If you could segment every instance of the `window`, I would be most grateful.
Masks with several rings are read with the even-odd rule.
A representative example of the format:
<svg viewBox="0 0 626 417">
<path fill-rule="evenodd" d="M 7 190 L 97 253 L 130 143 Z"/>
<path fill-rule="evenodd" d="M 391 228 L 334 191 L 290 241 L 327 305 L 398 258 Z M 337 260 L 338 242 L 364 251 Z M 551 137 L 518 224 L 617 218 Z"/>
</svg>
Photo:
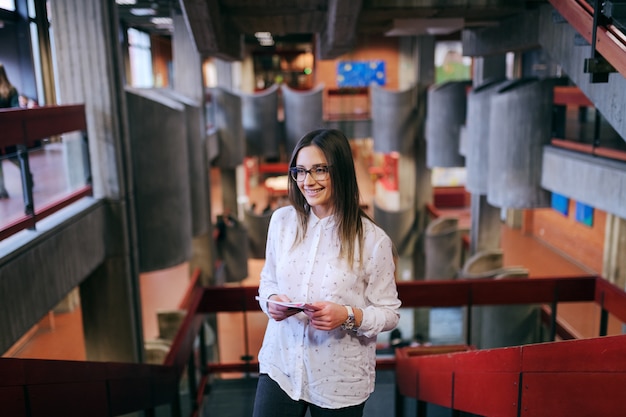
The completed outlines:
<svg viewBox="0 0 626 417">
<path fill-rule="evenodd" d="M 132 28 L 128 30 L 130 70 L 131 74 L 130 85 L 134 87 L 153 87 L 154 83 L 152 67 L 152 62 L 150 36 L 146 33 Z"/>
<path fill-rule="evenodd" d="M 0 9 L 3 9 L 11 11 L 15 11 L 15 0 L 0 0 Z"/>
</svg>

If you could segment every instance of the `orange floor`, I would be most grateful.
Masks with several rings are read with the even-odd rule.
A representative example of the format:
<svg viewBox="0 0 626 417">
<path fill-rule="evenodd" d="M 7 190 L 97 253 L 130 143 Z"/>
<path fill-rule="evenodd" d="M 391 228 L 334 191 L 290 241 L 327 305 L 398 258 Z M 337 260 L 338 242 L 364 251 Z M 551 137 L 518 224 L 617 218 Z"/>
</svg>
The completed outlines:
<svg viewBox="0 0 626 417">
<path fill-rule="evenodd" d="M 50 359 L 85 360 L 85 353 L 80 308 L 69 313 L 49 314 L 4 356 Z M 522 265 L 529 270 L 531 277 L 548 276 L 567 276 L 590 273 L 590 271 L 561 255 L 535 238 L 523 235 L 520 231 L 503 226 L 501 239 L 505 266 Z M 145 339 L 151 339 L 157 336 L 155 311 L 162 308 L 175 309 L 183 295 L 188 275 L 188 265 L 184 265 L 165 272 L 182 279 L 172 280 L 157 276 L 141 278 Z M 581 337 L 598 336 L 600 310 L 592 303 L 571 303 L 559 306 L 559 318 L 566 321 Z M 237 360 L 244 352 L 243 316 L 239 314 L 221 314 L 218 320 L 221 331 L 219 337 L 220 345 L 229 347 L 222 350 L 220 357 L 224 361 Z M 260 312 L 247 315 L 248 325 L 257 330 L 250 332 L 248 342 L 251 350 L 260 345 L 266 318 Z M 364 161 L 357 161 L 357 169 L 363 195 L 366 199 L 372 197 L 373 187 Z M 214 171 L 212 175 L 212 209 L 214 215 L 220 212 L 221 198 L 219 183 L 219 173 Z M 259 273 L 263 264 L 263 260 L 249 260 L 249 276 L 241 285 L 257 285 Z M 37 164 L 33 162 L 36 188 L 42 192 L 47 187 L 46 183 L 58 176 L 38 175 Z M 250 193 L 262 208 L 267 202 L 267 196 L 261 188 Z M 10 205 L 19 207 L 19 200 L 0 200 L 0 213 L 7 214 Z M 609 329 L 609 334 L 621 334 L 621 324 L 611 319 Z M 5 176 L 11 177 L 14 173 L 8 161 L 4 161 Z M 56 152 L 54 146 L 48 154 Z M 15 192 L 19 189 L 12 185 Z"/>
</svg>

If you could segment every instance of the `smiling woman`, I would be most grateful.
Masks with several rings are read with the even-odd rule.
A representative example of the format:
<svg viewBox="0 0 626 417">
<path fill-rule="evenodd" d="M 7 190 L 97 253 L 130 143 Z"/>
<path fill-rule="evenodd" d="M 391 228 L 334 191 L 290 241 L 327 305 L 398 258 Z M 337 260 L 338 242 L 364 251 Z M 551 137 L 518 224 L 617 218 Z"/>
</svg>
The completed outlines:
<svg viewBox="0 0 626 417">
<path fill-rule="evenodd" d="M 261 375 L 259 379 L 253 417 L 286 417 L 303 415 L 309 409 L 312 417 L 332 416 L 353 417 L 362 416 L 365 403 L 374 388 L 376 338 L 379 333 L 390 330 L 398 324 L 400 306 L 395 283 L 395 251 L 389 237 L 362 210 L 351 148 L 346 136 L 338 130 L 320 129 L 304 135 L 295 146 L 289 166 L 289 206 L 277 209 L 271 217 L 266 248 L 266 262 L 261 273 L 259 290 L 260 306 L 270 318 L 259 357 Z M 292 308 L 293 301 L 304 303 L 306 308 Z"/>
</svg>

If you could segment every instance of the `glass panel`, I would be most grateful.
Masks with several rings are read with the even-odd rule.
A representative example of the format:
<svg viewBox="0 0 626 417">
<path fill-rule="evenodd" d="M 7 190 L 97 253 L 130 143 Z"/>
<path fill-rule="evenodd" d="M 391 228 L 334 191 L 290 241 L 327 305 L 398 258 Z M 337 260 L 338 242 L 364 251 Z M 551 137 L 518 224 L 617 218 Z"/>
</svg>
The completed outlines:
<svg viewBox="0 0 626 417">
<path fill-rule="evenodd" d="M 30 169 L 30 173 L 34 185 L 32 191 L 35 211 L 65 197 L 72 192 L 86 185 L 90 175 L 85 141 L 80 133 L 71 133 L 62 136 L 46 139 L 28 149 L 28 161 Z M 21 217 L 25 214 L 23 177 L 16 148 L 8 148 L 6 153 L 1 159 L 4 184 L 9 197 L 0 199 L 0 217 L 4 225 Z"/>
</svg>

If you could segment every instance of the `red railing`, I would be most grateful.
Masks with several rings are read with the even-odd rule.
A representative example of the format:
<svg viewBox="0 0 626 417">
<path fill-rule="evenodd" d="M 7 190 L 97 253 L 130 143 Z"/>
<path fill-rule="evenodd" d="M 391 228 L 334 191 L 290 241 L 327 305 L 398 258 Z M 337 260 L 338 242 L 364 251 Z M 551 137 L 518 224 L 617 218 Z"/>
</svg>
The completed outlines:
<svg viewBox="0 0 626 417">
<path fill-rule="evenodd" d="M 84 133 L 87 129 L 84 105 L 47 106 L 30 109 L 8 109 L 0 111 L 0 125 L 3 131 L 0 137 L 0 156 L 8 148 L 15 148 L 17 152 L 17 158 L 21 160 L 21 169 L 28 171 L 29 167 L 28 150 L 36 146 L 39 141 L 65 133 L 79 131 Z M 24 204 L 24 215 L 9 222 L 0 224 L 0 241 L 22 230 L 35 228 L 37 222 L 86 196 L 92 195 L 92 187 L 89 183 L 82 187 L 76 189 L 64 196 L 58 197 L 52 202 L 41 207 L 35 207 L 32 192 L 32 184 L 27 183 L 22 185 Z M 27 177 L 23 173 L 22 178 Z"/>
<path fill-rule="evenodd" d="M 562 138 L 552 138 L 551 144 L 558 147 L 592 155 L 623 161 L 626 161 L 626 152 L 621 150 L 607 147 L 602 147 L 595 143 L 591 144 L 579 142 Z M 554 88 L 554 104 L 560 106 L 593 107 L 593 104 L 578 87 L 570 86 L 558 86 Z"/>
<path fill-rule="evenodd" d="M 206 314 L 221 312 L 243 312 L 260 311 L 256 299 L 258 287 L 231 287 L 209 288 L 199 287 L 196 275 L 187 300 L 187 313 L 163 365 L 10 359 L 0 359 L 0 403 L 7 414 L 18 417 L 48 415 L 94 415 L 111 416 L 143 410 L 150 416 L 159 405 L 169 404 L 173 416 L 181 416 L 180 381 L 185 373 L 189 381 L 192 416 L 197 415 L 201 409 L 206 385 L 212 372 L 249 372 L 255 370 L 256 364 L 249 362 L 229 364 L 207 363 L 203 337 L 203 322 Z M 586 362 L 586 372 L 605 375 L 607 366 L 614 370 L 612 381 L 618 381 L 626 369 L 623 359 L 616 359 L 617 346 L 625 346 L 623 338 L 601 337 L 592 341 L 582 340 L 471 352 L 461 358 L 450 354 L 411 358 L 411 366 L 398 366 L 393 360 L 380 363 L 385 367 L 396 367 L 396 371 L 421 367 L 418 385 L 422 391 L 411 391 L 411 384 L 404 386 L 405 380 L 399 380 L 406 393 L 422 401 L 440 397 L 452 398 L 446 404 L 474 413 L 490 415 L 503 415 L 496 406 L 512 399 L 504 389 L 490 395 L 490 408 L 485 410 L 485 401 L 470 401 L 488 392 L 489 384 L 501 383 L 505 373 L 497 364 L 513 364 L 514 358 L 505 363 L 503 358 L 516 357 L 525 359 L 516 366 L 528 373 L 527 381 L 532 382 L 542 370 L 549 369 L 558 360 L 560 372 L 576 374 L 582 365 L 562 360 L 576 352 L 584 352 L 586 357 L 577 357 L 578 362 Z M 496 305 L 509 304 L 550 303 L 553 324 L 559 302 L 594 301 L 602 308 L 601 322 L 610 314 L 626 323 L 626 293 L 598 276 L 573 277 L 496 280 L 470 280 L 398 282 L 398 291 L 404 307 Z M 558 397 L 573 396 L 573 385 L 548 387 Z M 550 406 L 552 398 L 531 397 L 527 394 L 526 399 L 532 398 L 540 406 L 544 400 Z M 601 323 L 599 336 L 606 335 L 606 325 Z M 199 351 L 193 346 L 197 336 L 201 339 Z M 454 379 L 454 397 L 447 381 Z M 550 352 L 549 361 L 546 356 L 540 356 L 540 352 Z M 596 415 L 616 415 L 609 412 Z M 418 378 L 414 375 L 401 378 Z"/>
<path fill-rule="evenodd" d="M 626 335 L 474 351 L 432 356 L 412 356 L 410 348 L 400 348 L 397 352 L 396 382 L 402 396 L 418 399 L 418 410 L 424 410 L 428 402 L 458 411 L 487 416 L 515 417 L 520 416 L 623 416 L 626 409 L 622 397 L 622 390 L 626 383 Z M 396 408 L 396 416 L 402 416 L 403 398 L 398 397 L 400 406 Z"/>
</svg>

